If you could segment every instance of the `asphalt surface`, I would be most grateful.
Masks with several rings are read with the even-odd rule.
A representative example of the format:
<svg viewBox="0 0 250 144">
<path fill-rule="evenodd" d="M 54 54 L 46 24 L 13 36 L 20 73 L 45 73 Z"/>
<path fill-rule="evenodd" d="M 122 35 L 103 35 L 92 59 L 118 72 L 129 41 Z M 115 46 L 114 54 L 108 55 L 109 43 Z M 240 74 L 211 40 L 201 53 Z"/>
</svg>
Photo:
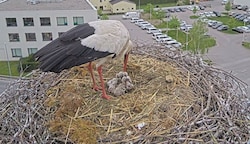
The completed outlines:
<svg viewBox="0 0 250 144">
<path fill-rule="evenodd" d="M 0 94 L 4 91 L 11 82 L 15 80 L 14 79 L 0 78 Z"/>
</svg>

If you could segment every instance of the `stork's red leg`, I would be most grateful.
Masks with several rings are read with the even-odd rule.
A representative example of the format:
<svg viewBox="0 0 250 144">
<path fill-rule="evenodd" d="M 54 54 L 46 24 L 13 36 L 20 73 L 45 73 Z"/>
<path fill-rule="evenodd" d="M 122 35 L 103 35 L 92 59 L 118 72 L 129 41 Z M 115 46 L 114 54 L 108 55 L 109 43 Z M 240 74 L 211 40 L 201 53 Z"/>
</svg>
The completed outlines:
<svg viewBox="0 0 250 144">
<path fill-rule="evenodd" d="M 123 71 L 126 72 L 127 70 L 127 65 L 129 53 L 128 53 L 126 54 L 125 54 L 124 58 L 124 62 Z"/>
<path fill-rule="evenodd" d="M 109 99 L 110 99 L 110 95 L 109 97 L 106 93 L 104 82 L 102 75 L 102 66 L 100 66 L 97 68 L 97 72 L 98 71 L 101 83 L 102 91 L 102 98 Z"/>
<path fill-rule="evenodd" d="M 92 64 L 93 63 L 89 62 L 88 69 L 90 72 L 93 83 L 93 89 L 97 91 L 97 90 L 101 90 L 102 89 L 97 86 L 93 72 Z"/>
</svg>

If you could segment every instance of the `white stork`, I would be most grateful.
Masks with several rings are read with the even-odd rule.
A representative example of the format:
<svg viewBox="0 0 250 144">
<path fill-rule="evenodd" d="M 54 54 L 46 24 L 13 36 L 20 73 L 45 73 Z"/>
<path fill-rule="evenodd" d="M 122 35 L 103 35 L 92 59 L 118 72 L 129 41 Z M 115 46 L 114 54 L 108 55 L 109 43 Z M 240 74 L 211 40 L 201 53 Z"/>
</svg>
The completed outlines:
<svg viewBox="0 0 250 144">
<path fill-rule="evenodd" d="M 35 53 L 35 57 L 36 57 L 40 64 L 39 68 L 45 72 L 53 72 L 58 73 L 65 69 L 67 69 L 87 63 L 88 63 L 88 69 L 90 72 L 93 82 L 93 90 L 102 90 L 102 97 L 106 99 L 111 98 L 106 93 L 105 87 L 102 75 L 102 66 L 106 61 L 118 58 L 124 56 L 124 63 L 123 70 L 126 71 L 129 52 L 132 50 L 133 45 L 130 39 L 129 33 L 125 26 L 119 21 L 115 20 L 103 20 L 99 21 L 95 21 L 79 25 L 66 32 L 58 38 L 54 40 L 50 43 Z M 95 61 L 97 70 L 100 78 L 101 84 L 101 88 L 98 87 L 95 81 L 92 66 L 92 61 Z"/>
</svg>

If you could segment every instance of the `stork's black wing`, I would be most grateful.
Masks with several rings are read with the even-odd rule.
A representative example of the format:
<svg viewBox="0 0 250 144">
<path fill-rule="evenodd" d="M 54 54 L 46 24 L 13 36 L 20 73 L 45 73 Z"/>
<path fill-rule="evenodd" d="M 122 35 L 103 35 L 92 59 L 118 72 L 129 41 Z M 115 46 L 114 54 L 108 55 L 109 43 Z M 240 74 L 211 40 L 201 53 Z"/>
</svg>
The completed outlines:
<svg viewBox="0 0 250 144">
<path fill-rule="evenodd" d="M 98 51 L 93 48 L 88 47 L 81 44 L 81 39 L 84 39 L 94 34 L 95 30 L 95 28 L 86 23 L 86 24 L 79 25 L 70 30 L 66 32 L 58 38 L 53 41 L 35 53 L 35 56 L 40 63 L 40 69 L 45 72 L 49 71 L 54 72 L 60 72 L 65 69 L 66 69 L 86 63 L 106 56 L 111 54 L 113 53 Z"/>
</svg>

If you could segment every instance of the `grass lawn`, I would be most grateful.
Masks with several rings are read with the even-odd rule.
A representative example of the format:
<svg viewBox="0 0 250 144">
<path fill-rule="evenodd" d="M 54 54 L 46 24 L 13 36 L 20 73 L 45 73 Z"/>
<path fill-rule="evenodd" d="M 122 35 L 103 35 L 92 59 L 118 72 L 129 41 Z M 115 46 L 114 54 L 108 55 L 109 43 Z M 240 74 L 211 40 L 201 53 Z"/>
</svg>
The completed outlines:
<svg viewBox="0 0 250 144">
<path fill-rule="evenodd" d="M 224 22 L 222 23 L 229 26 L 229 29 L 225 31 L 222 31 L 222 32 L 230 34 L 239 34 L 236 32 L 232 31 L 232 28 L 239 26 L 243 26 L 245 24 L 241 21 L 239 21 L 233 18 L 234 17 L 227 16 L 223 16 L 219 17 L 214 17 L 208 18 L 212 20 L 216 20 L 222 22 Z"/>
<path fill-rule="evenodd" d="M 243 46 L 246 48 L 250 49 L 250 42 L 243 42 L 242 45 Z"/>
<path fill-rule="evenodd" d="M 8 63 L 7 61 L 0 61 L 0 66 L 1 70 L 0 71 L 0 75 L 5 75 L 9 76 L 9 72 Z M 19 73 L 17 68 L 19 63 L 19 61 L 10 61 L 10 65 L 11 75 L 14 76 L 19 76 Z"/>
<path fill-rule="evenodd" d="M 153 3 L 151 4 L 155 7 L 152 8 L 156 8 L 157 5 L 159 7 L 157 8 L 168 7 L 176 6 L 176 3 L 172 3 L 158 4 L 153 4 Z M 140 5 L 140 9 L 145 9 L 147 6 L 148 5 Z M 139 7 L 137 4 L 137 9 L 139 9 Z"/>
<path fill-rule="evenodd" d="M 190 19 L 198 19 L 200 17 L 196 15 L 192 15 L 191 17 L 190 15 Z"/>
<path fill-rule="evenodd" d="M 182 43 L 185 50 L 186 45 L 185 47 L 185 45 L 187 36 L 186 33 L 182 32 L 183 31 L 178 30 L 178 34 L 177 35 L 177 30 L 169 30 L 167 34 L 171 37 Z M 203 36 L 205 37 L 201 38 L 200 42 L 200 46 L 198 47 L 203 48 L 207 48 L 212 47 L 216 45 L 216 40 L 214 38 L 210 37 Z M 195 47 L 193 43 L 192 42 L 191 38 L 189 36 L 188 41 L 189 42 L 188 47 L 189 49 Z"/>
</svg>

